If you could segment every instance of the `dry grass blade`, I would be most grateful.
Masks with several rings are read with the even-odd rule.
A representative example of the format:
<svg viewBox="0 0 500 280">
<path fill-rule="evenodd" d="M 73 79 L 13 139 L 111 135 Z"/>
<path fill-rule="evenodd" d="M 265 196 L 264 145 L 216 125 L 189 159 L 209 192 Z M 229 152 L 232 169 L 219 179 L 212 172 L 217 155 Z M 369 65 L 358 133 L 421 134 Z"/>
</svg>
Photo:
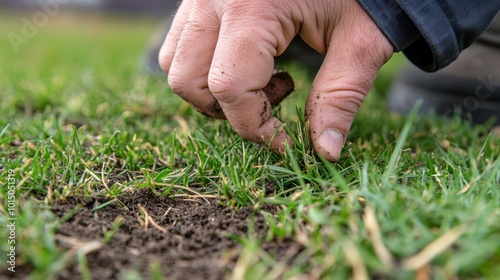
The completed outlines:
<svg viewBox="0 0 500 280">
<path fill-rule="evenodd" d="M 83 245 L 83 241 L 79 240 L 79 239 L 68 236 L 63 235 L 59 234 L 56 234 L 54 238 L 64 246 L 71 247 L 76 247 L 81 245 L 82 243 Z"/>
<path fill-rule="evenodd" d="M 145 216 L 145 229 L 147 229 L 148 224 L 151 223 L 154 227 L 163 232 L 167 232 L 167 230 L 163 228 L 154 221 L 154 220 L 149 214 L 144 207 L 140 204 L 138 204 L 138 206 L 140 210 Z"/>
<path fill-rule="evenodd" d="M 171 207 L 169 207 L 163 215 L 163 218 L 167 217 L 170 212 L 173 208 Z"/>
<path fill-rule="evenodd" d="M 102 241 L 94 240 L 93 241 L 87 242 L 83 244 L 78 248 L 77 253 L 78 254 L 86 255 L 90 253 L 98 250 L 103 247 Z"/>
<path fill-rule="evenodd" d="M 470 182 L 460 190 L 458 194 L 462 194 L 466 192 L 472 187 L 472 183 Z"/>
<path fill-rule="evenodd" d="M 163 228 L 155 222 L 151 216 L 149 216 L 149 220 L 153 226 L 162 232 L 165 232 L 163 233 L 167 232 L 167 230 Z"/>
<path fill-rule="evenodd" d="M 367 270 L 362 258 L 359 254 L 358 250 L 354 244 L 350 241 L 346 241 L 344 248 L 345 255 L 348 263 L 349 263 L 352 268 L 353 274 L 352 279 L 355 280 L 368 280 L 369 278 Z"/>
<path fill-rule="evenodd" d="M 55 263 L 54 267 L 62 268 L 68 265 L 76 255 L 84 256 L 100 249 L 104 246 L 103 242 L 96 240 L 92 240 L 87 242 L 74 238 L 67 236 L 57 234 L 54 238 L 63 244 L 71 248 L 62 256 L 62 258 Z"/>
<path fill-rule="evenodd" d="M 164 186 L 176 188 L 184 190 L 192 193 L 196 195 L 196 197 L 198 197 L 202 199 L 209 204 L 211 204 L 210 203 L 206 197 L 213 198 L 213 196 L 209 195 L 204 195 L 189 188 L 183 186 L 177 185 L 168 184 L 160 183 L 156 183 L 156 186 Z"/>
<path fill-rule="evenodd" d="M 139 214 L 136 214 L 136 216 L 141 228 L 145 228 L 145 223 L 141 218 Z"/>
<path fill-rule="evenodd" d="M 383 263 L 387 269 L 391 269 L 393 266 L 393 258 L 391 254 L 386 247 L 383 242 L 378 221 L 377 222 L 375 211 L 373 207 L 367 205 L 365 212 L 364 220 L 369 236 L 374 248 L 377 255 Z"/>
<path fill-rule="evenodd" d="M 441 253 L 454 243 L 463 233 L 462 227 L 455 227 L 444 234 L 440 237 L 429 244 L 417 254 L 409 258 L 403 262 L 403 267 L 410 270 L 416 270 L 426 265 L 435 257 Z"/>
<path fill-rule="evenodd" d="M 105 174 L 105 168 L 107 164 L 105 163 L 103 163 L 101 169 L 101 181 L 104 187 L 109 191 L 109 189 L 108 185 L 106 181 Z"/>
<path fill-rule="evenodd" d="M 149 215 L 148 213 L 141 204 L 138 204 L 138 207 L 141 213 L 142 212 L 144 215 L 144 224 L 143 226 L 141 222 L 141 224 L 144 228 L 145 229 L 147 230 L 149 223 Z"/>
</svg>

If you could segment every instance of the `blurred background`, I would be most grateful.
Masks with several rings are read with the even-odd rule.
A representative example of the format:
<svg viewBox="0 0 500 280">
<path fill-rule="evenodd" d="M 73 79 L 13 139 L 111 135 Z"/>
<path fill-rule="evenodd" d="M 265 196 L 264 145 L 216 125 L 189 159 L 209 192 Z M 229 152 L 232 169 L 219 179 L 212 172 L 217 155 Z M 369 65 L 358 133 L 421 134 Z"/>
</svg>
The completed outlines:
<svg viewBox="0 0 500 280">
<path fill-rule="evenodd" d="M 174 13 L 178 2 L 174 0 L 6 0 L 0 0 L 0 109 L 4 114 L 0 118 L 7 122 L 22 115 L 28 117 L 38 114 L 45 115 L 49 110 L 76 119 L 102 118 L 115 114 L 131 115 L 135 111 L 151 114 L 153 103 L 163 107 L 166 102 L 156 102 L 156 98 L 164 98 L 167 88 L 163 77 L 158 81 L 147 81 L 142 72 L 142 65 L 151 41 L 163 21 Z"/>
<path fill-rule="evenodd" d="M 3 46 L 2 51 L 4 55 L 25 53 L 33 50 L 30 45 L 36 44 L 45 38 L 50 37 L 55 32 L 62 36 L 57 45 L 66 45 L 71 44 L 71 37 L 75 35 L 89 40 L 104 35 L 107 27 L 114 26 L 120 29 L 105 35 L 109 37 L 120 36 L 120 31 L 133 29 L 141 26 L 143 30 L 142 34 L 147 35 L 147 39 L 140 38 L 146 46 L 155 33 L 162 33 L 161 22 L 173 15 L 178 5 L 178 1 L 173 0 L 38 0 L 0 0 L 1 26 L 0 30 L 2 37 L 7 39 L 8 46 Z M 136 36 L 131 31 L 131 41 L 136 40 L 132 36 Z M 69 36 L 66 40 L 63 36 Z M 99 43 L 98 39 L 95 43 Z M 25 57 L 17 57 L 21 59 Z"/>
<path fill-rule="evenodd" d="M 43 2 L 47 2 L 58 3 L 63 10 L 76 9 L 84 9 L 98 11 L 102 11 L 108 13 L 121 13 L 131 15 L 138 15 L 140 14 L 161 17 L 172 11 L 170 3 L 179 2 L 175 0 L 41 0 L 2 0 L 0 3 L 0 8 L 18 11 L 29 11 L 38 10 Z"/>
</svg>

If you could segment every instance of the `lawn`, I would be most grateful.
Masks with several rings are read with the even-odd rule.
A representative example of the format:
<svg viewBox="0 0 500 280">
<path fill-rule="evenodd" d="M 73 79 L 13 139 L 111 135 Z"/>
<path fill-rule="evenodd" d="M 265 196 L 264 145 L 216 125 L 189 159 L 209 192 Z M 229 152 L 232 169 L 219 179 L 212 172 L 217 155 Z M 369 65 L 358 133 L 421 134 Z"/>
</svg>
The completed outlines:
<svg viewBox="0 0 500 280">
<path fill-rule="evenodd" d="M 138 65 L 145 46 L 156 25 L 154 20 L 136 18 L 128 20 L 98 15 L 60 16 L 53 19 L 15 53 L 6 37 L 8 32 L 20 32 L 22 22 L 18 16 L 2 14 L 0 24 L 0 167 L 1 198 L 0 233 L 1 276 L 10 279 L 306 279 L 498 279 L 500 267 L 500 131 L 488 124 L 474 126 L 460 118 L 444 119 L 434 115 L 405 117 L 389 112 L 385 106 L 384 95 L 388 83 L 404 62 L 400 54 L 384 68 L 372 92 L 358 114 L 339 163 L 329 163 L 316 156 L 309 142 L 303 107 L 311 79 L 299 65 L 291 64 L 284 67 L 294 77 L 296 90 L 274 113 L 286 123 L 295 145 L 281 155 L 239 138 L 225 121 L 210 120 L 191 109 L 169 90 L 164 77 L 152 77 L 140 72 Z"/>
</svg>

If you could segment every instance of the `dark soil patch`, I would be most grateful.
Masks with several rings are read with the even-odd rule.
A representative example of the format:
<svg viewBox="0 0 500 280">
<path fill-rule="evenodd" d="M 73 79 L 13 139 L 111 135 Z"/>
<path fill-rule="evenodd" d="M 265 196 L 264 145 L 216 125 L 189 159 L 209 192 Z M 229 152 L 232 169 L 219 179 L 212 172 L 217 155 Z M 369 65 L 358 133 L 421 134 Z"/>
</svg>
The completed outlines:
<svg viewBox="0 0 500 280">
<path fill-rule="evenodd" d="M 241 249 L 240 244 L 229 235 L 247 236 L 249 223 L 254 224 L 254 232 L 262 241 L 268 229 L 265 219 L 251 208 L 233 209 L 221 206 L 216 200 L 184 200 L 158 196 L 148 191 L 139 191 L 122 195 L 119 199 L 126 207 L 115 201 L 99 210 L 91 211 L 96 207 L 105 203 L 110 199 L 98 198 L 84 200 L 77 198 L 69 198 L 64 202 L 55 203 L 51 209 L 57 216 L 62 217 L 75 209 L 78 204 L 84 207 L 60 227 L 57 236 L 59 246 L 71 249 L 77 244 L 94 241 L 102 241 L 104 234 L 112 228 L 116 218 L 121 215 L 124 219 L 122 224 L 106 245 L 87 254 L 88 267 L 93 279 L 119 279 L 123 272 L 133 269 L 139 272 L 146 280 L 151 277 L 151 265 L 155 264 L 168 279 L 222 279 L 234 268 Z M 284 239 L 271 242 L 263 242 L 262 249 L 279 259 L 287 258 L 301 251 L 302 247 L 291 239 Z M 59 274 L 58 279 L 80 279 L 81 271 L 76 262 Z M 158 229 L 150 221 L 146 230 L 144 223 L 144 210 L 162 230 Z M 265 206 L 263 210 L 273 213 L 277 211 L 276 206 Z"/>
</svg>

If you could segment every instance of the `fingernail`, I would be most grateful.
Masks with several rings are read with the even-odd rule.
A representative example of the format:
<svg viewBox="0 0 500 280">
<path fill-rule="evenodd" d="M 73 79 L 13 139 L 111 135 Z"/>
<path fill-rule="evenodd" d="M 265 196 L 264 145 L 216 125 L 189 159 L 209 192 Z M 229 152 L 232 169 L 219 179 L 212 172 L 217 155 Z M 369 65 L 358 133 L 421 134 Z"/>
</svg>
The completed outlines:
<svg viewBox="0 0 500 280">
<path fill-rule="evenodd" d="M 344 136 L 340 131 L 333 129 L 328 129 L 323 131 L 318 140 L 319 145 L 330 155 L 328 156 L 337 160 L 340 158 L 341 151 L 344 145 Z"/>
</svg>

